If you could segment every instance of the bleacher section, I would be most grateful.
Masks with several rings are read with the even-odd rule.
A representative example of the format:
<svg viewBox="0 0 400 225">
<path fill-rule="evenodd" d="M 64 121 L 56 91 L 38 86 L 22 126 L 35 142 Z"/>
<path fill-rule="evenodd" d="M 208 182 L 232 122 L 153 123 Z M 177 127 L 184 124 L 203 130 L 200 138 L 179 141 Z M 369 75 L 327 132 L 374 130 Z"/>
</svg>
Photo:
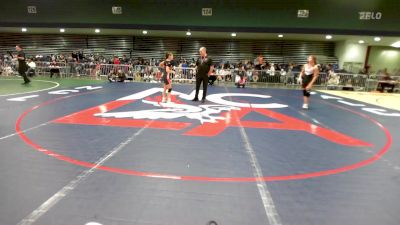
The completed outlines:
<svg viewBox="0 0 400 225">
<path fill-rule="evenodd" d="M 182 57 L 189 60 L 198 56 L 198 49 L 202 46 L 206 46 L 210 55 L 218 62 L 223 61 L 236 62 L 240 60 L 253 60 L 260 52 L 269 62 L 278 63 L 290 63 L 301 64 L 305 62 L 308 55 L 313 54 L 318 57 L 318 63 L 326 64 L 330 63 L 334 64 L 338 61 L 334 54 L 334 50 L 335 46 L 333 42 L 282 41 L 272 40 L 249 40 L 215 39 L 177 38 L 168 38 L 133 36 L 99 36 L 69 35 L 40 35 L 8 34 L 0 34 L 0 53 L 5 55 L 7 51 L 14 50 L 15 44 L 21 44 L 25 47 L 25 51 L 29 56 L 40 55 L 63 54 L 67 57 L 72 51 L 81 50 L 86 54 L 98 54 L 108 57 L 124 55 L 135 58 L 139 57 L 147 59 L 158 59 L 162 57 L 166 51 L 174 51 L 176 59 Z"/>
</svg>

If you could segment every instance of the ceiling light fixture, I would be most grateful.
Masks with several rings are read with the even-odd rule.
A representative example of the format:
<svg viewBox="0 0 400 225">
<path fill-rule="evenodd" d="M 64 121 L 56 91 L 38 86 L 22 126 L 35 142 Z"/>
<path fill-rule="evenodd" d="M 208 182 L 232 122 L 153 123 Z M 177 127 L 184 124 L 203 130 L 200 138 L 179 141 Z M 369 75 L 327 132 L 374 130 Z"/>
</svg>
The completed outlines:
<svg viewBox="0 0 400 225">
<path fill-rule="evenodd" d="M 391 46 L 396 48 L 400 48 L 400 41 L 398 41 L 392 44 L 391 45 Z"/>
</svg>

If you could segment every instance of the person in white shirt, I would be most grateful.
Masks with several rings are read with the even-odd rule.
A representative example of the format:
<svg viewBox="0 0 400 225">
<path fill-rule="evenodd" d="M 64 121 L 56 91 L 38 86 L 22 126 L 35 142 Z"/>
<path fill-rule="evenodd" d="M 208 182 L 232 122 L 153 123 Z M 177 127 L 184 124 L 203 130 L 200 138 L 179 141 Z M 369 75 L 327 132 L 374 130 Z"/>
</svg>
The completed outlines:
<svg viewBox="0 0 400 225">
<path fill-rule="evenodd" d="M 275 76 L 275 71 L 276 71 L 274 63 L 271 63 L 271 65 L 269 71 L 268 71 L 270 76 Z"/>
<path fill-rule="evenodd" d="M 302 108 L 304 109 L 308 109 L 309 101 L 311 90 L 312 87 L 319 75 L 319 69 L 317 64 L 316 63 L 316 57 L 312 55 L 310 55 L 307 60 L 307 64 L 304 65 L 300 74 L 301 79 L 302 78 L 303 98 L 304 103 Z"/>
<path fill-rule="evenodd" d="M 36 63 L 34 62 L 30 59 L 29 58 L 28 68 L 26 74 L 31 77 L 35 75 Z"/>
<path fill-rule="evenodd" d="M 28 60 L 28 64 L 29 68 L 34 69 L 32 70 L 36 69 L 36 64 L 31 58 L 29 59 Z"/>
<path fill-rule="evenodd" d="M 327 84 L 330 85 L 339 85 L 340 79 L 340 77 L 332 70 L 334 69 L 330 69 L 328 72 L 328 79 Z"/>
</svg>

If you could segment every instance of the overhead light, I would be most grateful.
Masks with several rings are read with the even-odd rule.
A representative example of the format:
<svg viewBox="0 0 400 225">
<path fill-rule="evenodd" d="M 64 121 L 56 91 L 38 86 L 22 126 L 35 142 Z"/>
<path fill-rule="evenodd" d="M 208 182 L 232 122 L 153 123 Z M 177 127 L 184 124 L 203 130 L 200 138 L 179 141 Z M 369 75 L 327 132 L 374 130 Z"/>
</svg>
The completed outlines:
<svg viewBox="0 0 400 225">
<path fill-rule="evenodd" d="M 60 30 L 61 33 L 64 33 L 65 31 L 64 27 L 63 29 L 62 27 Z"/>
<path fill-rule="evenodd" d="M 331 35 L 326 35 L 326 37 L 325 38 L 329 40 L 333 38 L 332 37 Z"/>
<path fill-rule="evenodd" d="M 378 42 L 382 40 L 381 39 L 380 37 L 376 37 L 375 36 L 374 41 Z"/>
<path fill-rule="evenodd" d="M 96 34 L 97 33 L 100 33 L 100 29 L 95 29 Z"/>
<path fill-rule="evenodd" d="M 236 37 L 238 35 L 235 33 L 231 33 L 231 35 L 232 37 Z"/>
<path fill-rule="evenodd" d="M 22 28 L 21 31 L 23 32 L 27 32 L 27 28 Z"/>
<path fill-rule="evenodd" d="M 191 33 L 189 29 L 186 33 L 187 36 L 191 36 Z"/>
<path fill-rule="evenodd" d="M 278 37 L 281 38 L 284 36 L 281 34 L 279 34 Z"/>
<path fill-rule="evenodd" d="M 400 48 L 400 41 L 398 41 L 394 43 L 390 46 L 397 48 Z"/>
<path fill-rule="evenodd" d="M 148 33 L 147 30 L 144 30 L 141 32 L 145 35 Z"/>
<path fill-rule="evenodd" d="M 366 42 L 363 40 L 359 40 L 358 43 L 360 44 L 364 44 Z"/>
</svg>

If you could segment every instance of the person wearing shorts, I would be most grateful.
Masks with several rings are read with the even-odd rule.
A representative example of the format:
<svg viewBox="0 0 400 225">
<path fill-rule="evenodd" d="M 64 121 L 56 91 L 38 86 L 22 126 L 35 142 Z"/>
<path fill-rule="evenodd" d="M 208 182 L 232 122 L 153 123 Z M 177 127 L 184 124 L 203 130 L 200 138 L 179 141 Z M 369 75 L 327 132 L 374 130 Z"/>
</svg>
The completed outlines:
<svg viewBox="0 0 400 225">
<path fill-rule="evenodd" d="M 173 58 L 173 54 L 169 52 L 167 52 L 165 58 L 167 58 L 158 65 L 161 67 L 161 71 L 163 75 L 161 80 L 162 80 L 164 88 L 162 96 L 162 103 L 171 102 L 171 98 L 172 86 L 171 76 L 174 72 L 172 68 L 173 68 L 172 63 Z"/>
<path fill-rule="evenodd" d="M 316 57 L 312 55 L 310 55 L 307 60 L 307 64 L 304 65 L 301 71 L 300 75 L 302 78 L 303 105 L 302 108 L 304 109 L 308 109 L 309 107 L 309 101 L 311 90 L 312 87 L 319 75 L 319 69 L 317 64 L 316 63 Z"/>
</svg>

